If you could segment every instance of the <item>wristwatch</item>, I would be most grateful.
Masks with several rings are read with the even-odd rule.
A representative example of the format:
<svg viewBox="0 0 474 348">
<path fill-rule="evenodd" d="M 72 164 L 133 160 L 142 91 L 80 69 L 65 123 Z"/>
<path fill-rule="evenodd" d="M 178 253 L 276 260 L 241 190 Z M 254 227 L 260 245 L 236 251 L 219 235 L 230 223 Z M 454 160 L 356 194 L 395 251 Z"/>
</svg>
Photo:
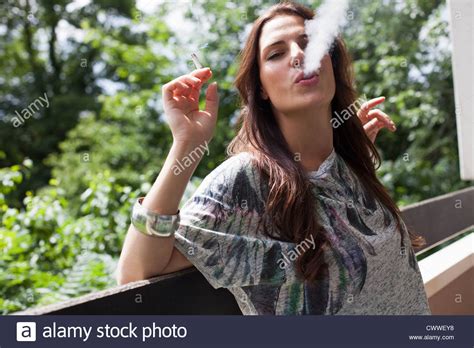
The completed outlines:
<svg viewBox="0 0 474 348">
<path fill-rule="evenodd" d="M 145 197 L 140 197 L 133 206 L 131 218 L 132 225 L 140 232 L 146 235 L 157 237 L 168 237 L 174 235 L 175 232 L 179 225 L 180 220 L 179 215 L 179 209 L 176 215 L 162 215 L 152 211 L 142 206 L 142 202 Z"/>
</svg>

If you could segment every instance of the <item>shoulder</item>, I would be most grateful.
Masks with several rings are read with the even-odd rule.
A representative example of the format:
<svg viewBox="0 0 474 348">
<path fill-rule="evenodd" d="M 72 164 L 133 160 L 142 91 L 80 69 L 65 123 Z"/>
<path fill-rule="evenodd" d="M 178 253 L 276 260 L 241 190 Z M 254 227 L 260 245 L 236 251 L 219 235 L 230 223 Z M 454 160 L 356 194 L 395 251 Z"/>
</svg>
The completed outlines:
<svg viewBox="0 0 474 348">
<path fill-rule="evenodd" d="M 204 178 L 203 183 L 210 184 L 218 184 L 228 186 L 226 187 L 232 186 L 235 184 L 245 176 L 246 177 L 253 175 L 254 171 L 252 160 L 252 154 L 245 152 L 243 152 L 238 154 L 230 156 L 219 165 L 213 170 Z"/>
<path fill-rule="evenodd" d="M 248 205 L 257 208 L 258 205 L 258 211 L 262 210 L 262 202 L 264 198 L 265 187 L 262 183 L 260 176 L 255 167 L 252 160 L 252 154 L 247 152 L 243 152 L 227 158 L 217 167 L 205 177 L 201 185 L 198 189 L 200 194 L 204 193 L 208 196 L 212 196 L 221 199 L 234 206 Z"/>
</svg>

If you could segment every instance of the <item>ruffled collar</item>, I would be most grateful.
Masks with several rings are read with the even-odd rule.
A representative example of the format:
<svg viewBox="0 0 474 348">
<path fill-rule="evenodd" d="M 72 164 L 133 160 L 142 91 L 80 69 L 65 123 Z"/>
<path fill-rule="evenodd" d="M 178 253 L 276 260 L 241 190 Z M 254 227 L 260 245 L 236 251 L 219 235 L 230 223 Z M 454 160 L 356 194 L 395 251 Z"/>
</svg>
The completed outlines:
<svg viewBox="0 0 474 348">
<path fill-rule="evenodd" d="M 336 154 L 334 147 L 333 149 L 329 156 L 324 160 L 316 171 L 311 171 L 307 172 L 307 174 L 310 180 L 313 179 L 313 180 L 320 179 L 326 176 L 330 169 L 333 165 L 337 155 Z"/>
</svg>

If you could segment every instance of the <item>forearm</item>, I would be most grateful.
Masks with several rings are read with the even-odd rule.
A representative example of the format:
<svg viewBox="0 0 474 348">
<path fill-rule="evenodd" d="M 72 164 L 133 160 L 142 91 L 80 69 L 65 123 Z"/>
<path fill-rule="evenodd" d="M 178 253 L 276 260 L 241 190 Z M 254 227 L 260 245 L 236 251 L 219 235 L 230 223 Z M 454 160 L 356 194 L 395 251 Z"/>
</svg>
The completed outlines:
<svg viewBox="0 0 474 348">
<path fill-rule="evenodd" d="M 188 144 L 173 144 L 161 171 L 142 203 L 145 208 L 166 215 L 176 214 L 186 187 L 202 156 L 202 152 L 195 152 L 196 146 Z M 143 235 L 130 224 L 119 261 L 117 279 L 122 284 L 136 280 L 145 279 L 158 274 L 166 267 L 172 255 L 174 244 L 174 236 L 159 238 Z M 187 156 L 193 151 L 193 160 L 188 167 L 177 164 L 183 163 L 183 159 Z"/>
</svg>

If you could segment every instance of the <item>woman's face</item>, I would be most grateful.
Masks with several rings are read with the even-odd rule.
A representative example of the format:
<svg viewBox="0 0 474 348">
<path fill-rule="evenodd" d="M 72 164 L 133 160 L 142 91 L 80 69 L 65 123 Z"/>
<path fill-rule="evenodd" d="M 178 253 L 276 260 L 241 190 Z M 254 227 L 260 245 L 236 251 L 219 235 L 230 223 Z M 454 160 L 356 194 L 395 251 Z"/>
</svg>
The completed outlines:
<svg viewBox="0 0 474 348">
<path fill-rule="evenodd" d="M 298 59 L 302 64 L 305 60 L 304 52 L 307 42 L 307 38 L 305 34 L 304 19 L 298 16 L 284 15 L 279 15 L 266 23 L 262 29 L 259 41 L 259 53 L 260 79 L 263 87 L 262 96 L 265 100 L 269 98 L 274 108 L 281 113 L 288 114 L 305 111 L 330 105 L 335 93 L 335 82 L 331 60 L 328 54 L 323 57 L 318 77 L 312 80 L 295 83 L 303 71 L 294 67 L 294 60 Z"/>
</svg>

